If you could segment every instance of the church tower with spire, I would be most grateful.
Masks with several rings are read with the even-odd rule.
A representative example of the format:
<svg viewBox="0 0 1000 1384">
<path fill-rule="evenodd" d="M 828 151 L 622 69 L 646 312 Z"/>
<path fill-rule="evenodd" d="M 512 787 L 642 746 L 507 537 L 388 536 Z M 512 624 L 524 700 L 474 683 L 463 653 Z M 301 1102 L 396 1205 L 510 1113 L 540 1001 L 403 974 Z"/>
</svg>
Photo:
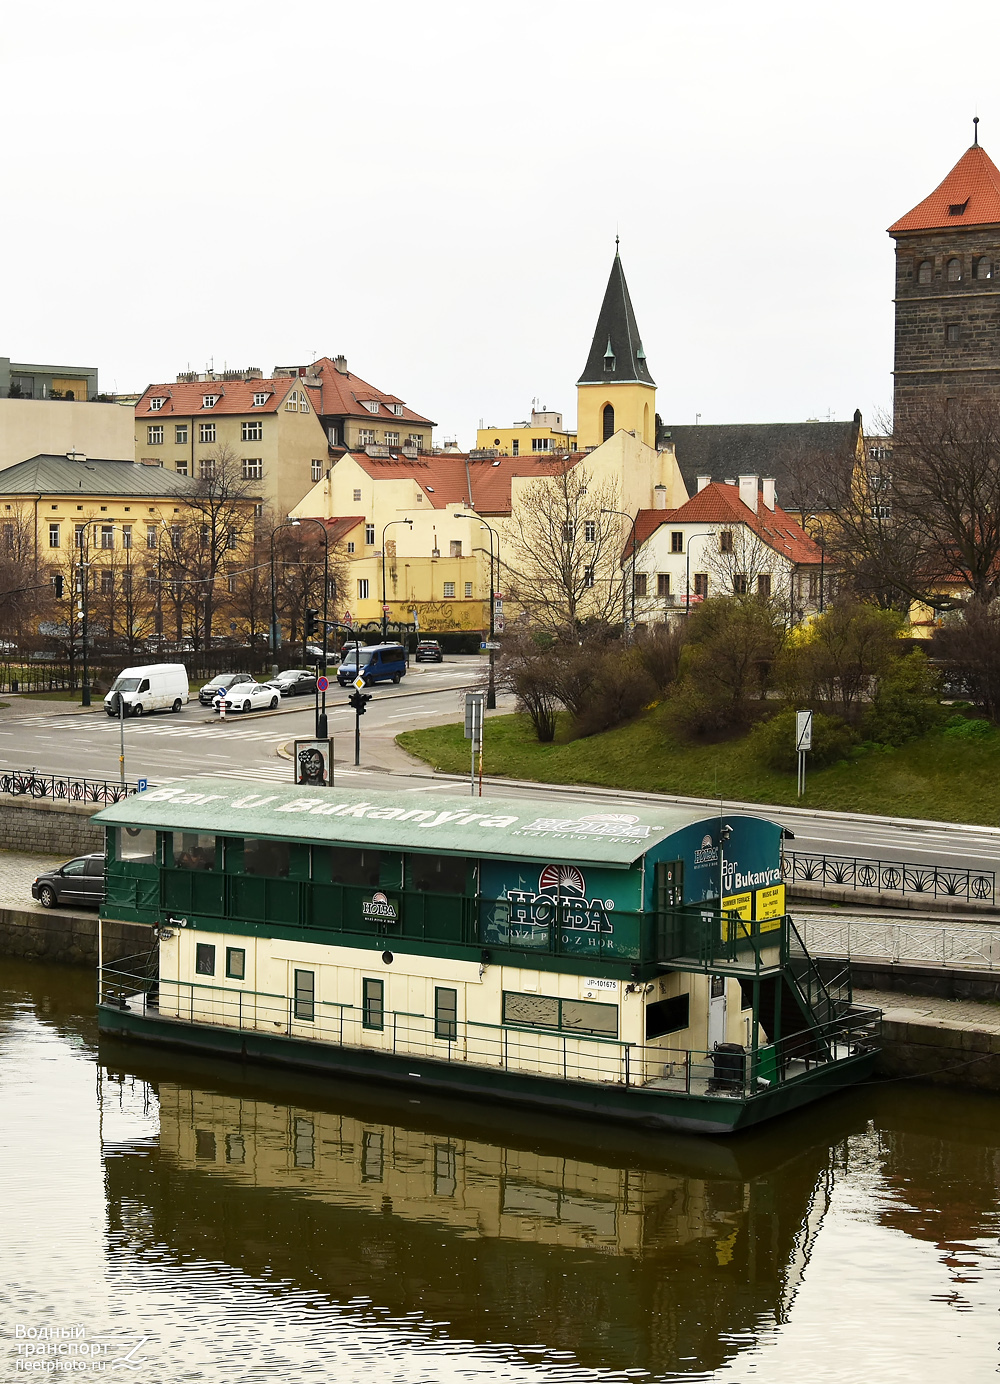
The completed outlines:
<svg viewBox="0 0 1000 1384">
<path fill-rule="evenodd" d="M 621 262 L 616 237 L 616 253 L 586 365 L 578 383 L 578 445 L 581 450 L 596 448 L 619 431 L 627 431 L 651 447 L 655 447 L 655 385 L 646 360 Z"/>
<path fill-rule="evenodd" d="M 900 422 L 908 411 L 952 399 L 987 396 L 1000 403 L 1000 171 L 978 143 L 978 117 L 974 124 L 974 142 L 935 190 L 887 230 L 896 242 L 894 415 Z"/>
</svg>

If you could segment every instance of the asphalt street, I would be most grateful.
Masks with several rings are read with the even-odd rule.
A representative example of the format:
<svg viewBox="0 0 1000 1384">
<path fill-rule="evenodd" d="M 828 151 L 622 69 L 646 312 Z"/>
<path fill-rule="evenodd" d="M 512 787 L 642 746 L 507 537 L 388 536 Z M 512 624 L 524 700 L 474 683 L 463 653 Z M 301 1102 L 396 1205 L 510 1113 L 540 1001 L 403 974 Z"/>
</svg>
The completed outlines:
<svg viewBox="0 0 1000 1384">
<path fill-rule="evenodd" d="M 288 782 L 293 770 L 281 751 L 293 738 L 312 736 L 315 719 L 311 697 L 284 700 L 279 711 L 235 715 L 220 723 L 217 714 L 192 701 L 180 714 L 157 714 L 125 722 L 126 773 L 130 781 L 142 776 L 157 784 L 197 774 Z M 346 704 L 349 690 L 334 685 L 327 694 L 329 728 L 335 742 L 336 780 L 341 785 L 385 787 L 388 776 L 407 780 L 406 792 L 467 792 L 467 782 L 434 776 L 399 751 L 393 739 L 401 730 L 460 720 L 466 689 L 479 684 L 483 670 L 479 658 L 455 656 L 438 665 L 412 665 L 402 684 L 376 687 L 362 722 L 361 769 L 354 768 L 354 711 Z M 781 819 L 795 835 L 794 850 L 993 871 L 1000 869 L 1000 832 L 988 829 L 875 821 L 843 814 L 746 807 L 747 812 Z M 0 766 L 112 780 L 118 777 L 119 725 L 101 710 L 91 713 L 35 713 L 12 706 L 0 723 Z M 486 791 L 508 797 L 557 796 L 575 804 L 638 801 L 644 796 L 610 790 L 558 788 L 487 781 Z M 717 813 L 718 801 L 704 803 L 707 816 Z"/>
</svg>

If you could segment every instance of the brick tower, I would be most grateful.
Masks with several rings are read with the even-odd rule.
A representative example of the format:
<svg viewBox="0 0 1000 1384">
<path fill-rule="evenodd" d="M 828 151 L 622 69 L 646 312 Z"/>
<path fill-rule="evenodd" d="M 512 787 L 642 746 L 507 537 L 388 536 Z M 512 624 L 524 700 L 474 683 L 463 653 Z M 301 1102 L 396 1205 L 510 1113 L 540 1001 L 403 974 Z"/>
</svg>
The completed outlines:
<svg viewBox="0 0 1000 1384">
<path fill-rule="evenodd" d="M 1000 171 L 978 143 L 978 129 L 975 140 L 937 189 L 887 230 L 896 242 L 894 413 L 897 421 L 917 407 L 986 393 L 1000 404 Z"/>
</svg>

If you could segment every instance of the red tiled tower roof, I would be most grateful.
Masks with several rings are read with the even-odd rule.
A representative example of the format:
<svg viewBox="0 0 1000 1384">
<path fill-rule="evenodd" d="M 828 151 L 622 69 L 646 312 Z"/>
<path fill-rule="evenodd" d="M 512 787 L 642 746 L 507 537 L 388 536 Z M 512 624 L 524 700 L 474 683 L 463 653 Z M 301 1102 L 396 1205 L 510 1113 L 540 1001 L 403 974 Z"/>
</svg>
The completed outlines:
<svg viewBox="0 0 1000 1384">
<path fill-rule="evenodd" d="M 981 146 L 976 143 L 969 147 L 938 187 L 926 198 L 887 229 L 892 236 L 924 230 L 1000 223 L 1000 172 Z"/>
</svg>

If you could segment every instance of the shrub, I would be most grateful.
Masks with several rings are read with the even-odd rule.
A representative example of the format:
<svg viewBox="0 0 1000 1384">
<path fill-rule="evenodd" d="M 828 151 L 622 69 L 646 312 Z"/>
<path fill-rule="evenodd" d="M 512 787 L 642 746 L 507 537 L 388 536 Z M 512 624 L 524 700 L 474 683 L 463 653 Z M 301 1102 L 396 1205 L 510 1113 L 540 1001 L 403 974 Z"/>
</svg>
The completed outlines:
<svg viewBox="0 0 1000 1384">
<path fill-rule="evenodd" d="M 610 649 L 592 656 L 593 677 L 585 704 L 574 714 L 573 729 L 575 736 L 584 737 L 608 730 L 634 718 L 657 697 L 657 686 L 644 666 L 640 650 L 634 646 L 627 649 Z"/>
<path fill-rule="evenodd" d="M 981 741 L 991 738 L 995 733 L 995 729 L 989 721 L 978 719 L 972 719 L 959 715 L 949 717 L 943 731 L 946 736 L 974 741 Z"/>
<path fill-rule="evenodd" d="M 796 711 L 786 710 L 760 724 L 750 733 L 749 742 L 757 758 L 769 767 L 783 772 L 794 772 L 797 767 L 797 752 L 795 748 Z M 808 754 L 808 767 L 821 768 L 846 758 L 858 739 L 856 732 L 840 718 L 817 713 L 813 715 L 812 747 Z"/>
<path fill-rule="evenodd" d="M 888 745 L 899 746 L 940 726 L 946 714 L 936 699 L 937 674 L 921 651 L 915 650 L 905 657 L 894 660 L 879 679 L 874 699 L 866 711 L 862 723 L 865 737 Z"/>
</svg>

